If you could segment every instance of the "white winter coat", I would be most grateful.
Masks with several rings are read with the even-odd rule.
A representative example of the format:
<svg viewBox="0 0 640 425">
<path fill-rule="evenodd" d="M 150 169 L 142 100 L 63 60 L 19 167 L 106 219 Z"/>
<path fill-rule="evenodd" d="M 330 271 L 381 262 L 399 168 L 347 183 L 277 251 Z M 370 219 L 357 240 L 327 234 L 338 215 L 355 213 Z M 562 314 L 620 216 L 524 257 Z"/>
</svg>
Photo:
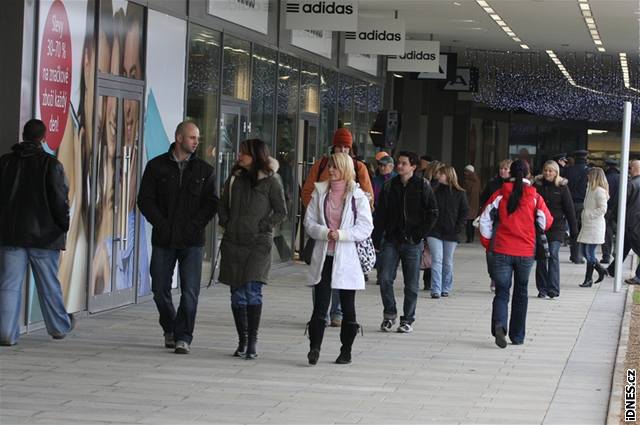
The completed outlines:
<svg viewBox="0 0 640 425">
<path fill-rule="evenodd" d="M 609 197 L 605 189 L 598 187 L 595 190 L 587 189 L 584 204 L 584 208 L 581 215 L 582 225 L 577 241 L 581 243 L 590 244 L 600 244 L 604 243 L 605 239 L 606 222 L 604 217 L 607 210 L 607 202 Z"/>
<path fill-rule="evenodd" d="M 369 201 L 365 193 L 357 186 L 354 190 L 347 192 L 340 227 L 338 231 L 339 237 L 335 246 L 331 284 L 332 289 L 365 290 L 364 275 L 362 271 L 355 245 L 355 241 L 362 241 L 369 237 L 373 229 L 373 223 Z M 320 282 L 328 246 L 328 237 L 329 229 L 325 220 L 324 207 L 324 201 L 329 191 L 329 181 L 316 183 L 312 198 L 305 213 L 304 226 L 309 236 L 316 240 L 308 275 L 308 284 L 312 286 Z M 351 198 L 355 198 L 357 217 L 354 225 L 354 215 Z"/>
</svg>

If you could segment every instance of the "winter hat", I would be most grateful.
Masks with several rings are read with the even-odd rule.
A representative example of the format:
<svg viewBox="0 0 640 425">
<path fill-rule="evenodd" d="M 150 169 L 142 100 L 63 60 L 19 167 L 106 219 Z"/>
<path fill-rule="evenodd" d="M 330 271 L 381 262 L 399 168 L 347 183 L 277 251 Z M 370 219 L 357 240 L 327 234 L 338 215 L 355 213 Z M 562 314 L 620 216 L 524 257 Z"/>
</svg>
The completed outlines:
<svg viewBox="0 0 640 425">
<path fill-rule="evenodd" d="M 384 156 L 377 161 L 377 162 L 379 165 L 383 165 L 394 164 L 394 158 L 388 155 L 386 156 Z"/>
<path fill-rule="evenodd" d="M 473 165 L 469 164 L 470 165 L 465 166 L 464 170 L 472 172 L 475 172 L 475 169 Z"/>
<path fill-rule="evenodd" d="M 341 147 L 346 146 L 352 149 L 352 136 L 349 130 L 345 128 L 338 128 L 334 134 L 332 142 L 332 145 Z"/>
<path fill-rule="evenodd" d="M 380 161 L 382 158 L 390 156 L 389 155 L 387 152 L 381 151 L 375 155 L 375 159 L 376 161 Z"/>
</svg>

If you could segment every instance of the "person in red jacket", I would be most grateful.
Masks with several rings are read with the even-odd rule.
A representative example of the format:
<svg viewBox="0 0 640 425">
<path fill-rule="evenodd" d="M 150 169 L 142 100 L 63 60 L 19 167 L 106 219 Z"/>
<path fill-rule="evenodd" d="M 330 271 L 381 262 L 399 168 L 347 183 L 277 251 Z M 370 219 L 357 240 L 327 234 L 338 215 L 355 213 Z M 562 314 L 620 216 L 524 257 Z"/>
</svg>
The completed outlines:
<svg viewBox="0 0 640 425">
<path fill-rule="evenodd" d="M 497 345 L 501 348 L 507 347 L 506 335 L 508 330 L 509 338 L 514 345 L 519 345 L 524 343 L 528 295 L 528 280 L 534 260 L 537 228 L 541 231 L 546 231 L 551 227 L 553 219 L 542 197 L 525 177 L 529 174 L 529 164 L 524 160 L 515 160 L 510 167 L 511 179 L 503 184 L 501 188 L 492 195 L 480 218 L 481 242 L 486 249 L 494 254 L 491 273 L 496 285 L 492 312 L 491 331 Z M 512 277 L 514 284 L 511 315 L 508 325 L 508 306 Z"/>
</svg>

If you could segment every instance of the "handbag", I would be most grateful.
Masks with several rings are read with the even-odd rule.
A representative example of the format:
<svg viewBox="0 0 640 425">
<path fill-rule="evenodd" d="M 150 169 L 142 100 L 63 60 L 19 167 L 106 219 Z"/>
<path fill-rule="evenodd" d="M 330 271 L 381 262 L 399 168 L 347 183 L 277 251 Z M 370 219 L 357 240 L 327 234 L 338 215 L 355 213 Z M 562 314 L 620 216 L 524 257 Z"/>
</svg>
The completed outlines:
<svg viewBox="0 0 640 425">
<path fill-rule="evenodd" d="M 376 254 L 374 246 L 370 236 L 362 241 L 356 241 L 355 244 L 357 253 L 362 270 L 364 274 L 369 273 L 374 268 L 376 261 Z M 354 215 L 354 225 L 357 218 L 357 210 L 355 202 L 355 198 L 351 197 L 351 204 Z"/>
<path fill-rule="evenodd" d="M 426 270 L 431 268 L 432 264 L 432 259 L 429 247 L 427 243 L 425 242 L 421 257 L 420 269 L 422 270 Z"/>
</svg>

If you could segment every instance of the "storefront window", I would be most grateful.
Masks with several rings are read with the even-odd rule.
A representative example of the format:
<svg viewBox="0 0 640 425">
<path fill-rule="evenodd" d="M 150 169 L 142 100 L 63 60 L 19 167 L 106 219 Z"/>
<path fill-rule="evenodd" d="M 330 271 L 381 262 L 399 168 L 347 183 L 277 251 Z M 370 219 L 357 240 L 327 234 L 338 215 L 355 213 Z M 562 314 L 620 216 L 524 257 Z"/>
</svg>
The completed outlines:
<svg viewBox="0 0 640 425">
<path fill-rule="evenodd" d="M 339 81 L 338 104 L 338 127 L 351 128 L 353 120 L 353 95 L 354 83 L 352 78 L 344 75 L 340 75 Z"/>
<path fill-rule="evenodd" d="M 320 81 L 320 109 L 321 107 L 319 137 L 320 153 L 327 153 L 331 144 L 331 140 L 333 133 L 337 127 L 337 88 L 338 74 L 328 69 L 322 69 Z"/>
<path fill-rule="evenodd" d="M 368 92 L 368 132 L 371 128 L 376 119 L 378 111 L 382 110 L 382 90 L 378 85 L 370 84 Z M 370 137 L 367 137 L 367 146 L 365 150 L 365 159 L 370 162 L 372 162 L 378 149 L 374 146 Z"/>
<path fill-rule="evenodd" d="M 278 253 L 276 261 L 289 261 L 291 254 L 291 245 L 294 239 L 293 234 L 294 222 L 298 211 L 293 201 L 298 190 L 298 185 L 295 180 L 296 150 L 296 125 L 299 94 L 298 90 L 299 78 L 299 60 L 293 57 L 284 54 L 280 54 L 278 69 L 277 125 L 277 138 L 275 152 L 276 158 L 279 162 L 279 168 L 278 172 L 281 178 L 284 189 L 288 212 L 288 218 L 274 233 L 274 239 Z"/>
<path fill-rule="evenodd" d="M 254 44 L 253 57 L 253 79 L 251 109 L 251 138 L 259 138 L 266 142 L 271 150 L 273 146 L 273 130 L 275 102 L 275 94 L 277 67 L 277 52 L 271 49 Z"/>
<path fill-rule="evenodd" d="M 221 48 L 220 34 L 216 32 L 196 25 L 192 25 L 189 43 L 188 74 L 187 85 L 187 107 L 186 114 L 187 118 L 195 122 L 199 128 L 201 140 L 198 149 L 198 156 L 215 167 L 216 150 L 218 135 L 218 114 Z M 204 256 L 205 264 L 209 264 L 214 255 L 213 244 L 214 220 L 208 224 L 206 231 L 206 240 Z"/>
<path fill-rule="evenodd" d="M 300 108 L 302 112 L 312 113 L 317 114 L 319 111 L 319 73 L 320 67 L 317 65 L 304 62 L 302 65 L 301 76 L 301 104 Z"/>
<path fill-rule="evenodd" d="M 363 81 L 355 80 L 354 99 L 354 112 L 352 130 L 354 141 L 354 150 L 359 159 L 364 159 L 366 156 L 366 144 L 369 139 L 368 106 L 367 108 L 368 96 L 368 83 Z"/>
<path fill-rule="evenodd" d="M 249 100 L 250 86 L 250 42 L 241 40 L 225 35 L 224 40 L 224 66 L 223 75 L 224 79 L 222 87 L 222 94 L 237 99 L 247 101 Z"/>
</svg>

